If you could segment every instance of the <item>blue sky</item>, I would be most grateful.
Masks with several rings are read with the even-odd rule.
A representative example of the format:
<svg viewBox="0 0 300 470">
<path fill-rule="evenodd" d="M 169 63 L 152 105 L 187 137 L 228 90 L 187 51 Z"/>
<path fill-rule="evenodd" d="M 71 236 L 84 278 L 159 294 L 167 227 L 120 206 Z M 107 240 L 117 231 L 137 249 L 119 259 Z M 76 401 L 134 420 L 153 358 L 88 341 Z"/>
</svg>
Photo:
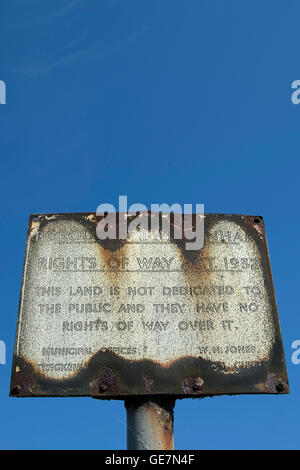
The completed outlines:
<svg viewBox="0 0 300 470">
<path fill-rule="evenodd" d="M 300 367 L 291 363 L 291 342 L 300 338 L 300 320 L 298 302 L 299 280 L 299 148 L 300 106 L 291 103 L 291 83 L 300 78 L 299 25 L 300 4 L 298 0 L 245 0 L 241 2 L 234 0 L 59 0 L 2 0 L 0 8 L 0 77 L 7 85 L 7 105 L 0 105 L 0 132 L 2 224 L 0 233 L 2 250 L 0 339 L 7 343 L 7 365 L 0 365 L 0 448 L 5 449 L 125 449 L 125 410 L 122 402 L 104 402 L 86 398 L 17 399 L 8 397 L 9 384 L 28 217 L 29 213 L 94 211 L 101 202 L 117 203 L 119 195 L 127 194 L 129 203 L 205 203 L 205 211 L 264 215 L 291 390 L 290 396 L 254 396 L 224 397 L 177 401 L 175 409 L 175 443 L 177 449 L 299 449 Z"/>
</svg>

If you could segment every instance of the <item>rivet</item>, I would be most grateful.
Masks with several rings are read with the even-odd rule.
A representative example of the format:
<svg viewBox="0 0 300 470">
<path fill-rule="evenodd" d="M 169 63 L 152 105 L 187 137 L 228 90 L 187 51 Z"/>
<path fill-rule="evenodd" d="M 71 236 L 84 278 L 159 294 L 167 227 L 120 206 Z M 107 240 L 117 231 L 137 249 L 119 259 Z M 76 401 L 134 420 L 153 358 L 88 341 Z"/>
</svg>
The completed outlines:
<svg viewBox="0 0 300 470">
<path fill-rule="evenodd" d="M 284 388 L 284 384 L 280 382 L 280 383 L 277 384 L 276 387 L 277 392 L 283 392 L 285 387 Z"/>
<path fill-rule="evenodd" d="M 19 395 L 21 391 L 21 387 L 18 385 L 17 385 L 13 387 L 11 391 L 12 394 L 15 395 Z"/>
<path fill-rule="evenodd" d="M 195 379 L 192 387 L 193 391 L 197 392 L 198 391 L 200 390 L 203 384 L 203 380 L 199 377 Z"/>
</svg>

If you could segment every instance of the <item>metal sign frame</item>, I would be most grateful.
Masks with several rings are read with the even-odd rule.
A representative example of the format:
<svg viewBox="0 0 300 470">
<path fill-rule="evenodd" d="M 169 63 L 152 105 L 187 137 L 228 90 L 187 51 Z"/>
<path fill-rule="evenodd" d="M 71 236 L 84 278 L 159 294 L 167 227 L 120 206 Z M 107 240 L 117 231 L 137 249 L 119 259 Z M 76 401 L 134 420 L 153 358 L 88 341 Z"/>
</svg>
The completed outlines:
<svg viewBox="0 0 300 470">
<path fill-rule="evenodd" d="M 117 253 L 128 242 L 117 240 L 98 240 L 95 231 L 97 223 L 100 219 L 95 213 L 79 213 L 75 214 L 43 214 L 31 215 L 29 221 L 19 309 L 15 349 L 12 368 L 10 395 L 19 397 L 46 396 L 88 396 L 104 399 L 123 399 L 136 396 L 170 396 L 177 398 L 199 397 L 229 394 L 280 394 L 289 393 L 289 388 L 272 277 L 266 240 L 263 217 L 255 216 L 224 214 L 205 214 L 205 234 L 207 235 L 217 222 L 233 224 L 241 230 L 253 244 L 257 253 L 258 264 L 262 274 L 261 282 L 265 285 L 269 304 L 273 333 L 272 345 L 264 357 L 248 363 L 230 372 L 230 367 L 220 361 L 210 360 L 199 355 L 186 355 L 164 363 L 157 360 L 151 360 L 146 357 L 135 360 L 125 358 L 110 350 L 95 351 L 83 367 L 70 376 L 57 378 L 43 373 L 36 363 L 18 352 L 18 344 L 24 340 L 23 323 L 31 312 L 28 306 L 26 316 L 22 316 L 24 308 L 24 296 L 29 288 L 28 279 L 31 259 L 34 255 L 33 248 L 36 242 L 37 232 L 41 233 L 58 221 L 66 225 L 70 222 L 77 224 L 90 234 L 91 244 L 100 246 L 107 254 Z M 184 240 L 176 240 L 170 239 L 170 243 L 177 247 L 180 257 L 190 263 L 199 256 L 199 252 L 185 251 Z M 224 245 L 224 250 L 229 240 L 222 239 L 217 242 Z M 207 237 L 202 252 L 209 244 Z M 173 223 L 173 215 L 170 213 L 170 222 Z"/>
</svg>

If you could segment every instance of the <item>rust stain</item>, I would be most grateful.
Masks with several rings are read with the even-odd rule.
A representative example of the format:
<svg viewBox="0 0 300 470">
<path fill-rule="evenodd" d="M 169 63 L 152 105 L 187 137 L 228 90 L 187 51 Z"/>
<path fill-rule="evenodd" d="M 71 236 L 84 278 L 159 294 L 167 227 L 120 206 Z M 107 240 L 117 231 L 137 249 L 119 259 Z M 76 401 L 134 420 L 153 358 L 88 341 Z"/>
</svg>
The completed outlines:
<svg viewBox="0 0 300 470">
<path fill-rule="evenodd" d="M 11 385 L 11 392 L 10 392 L 12 396 L 29 396 L 32 394 L 34 387 L 34 381 L 32 376 L 21 371 L 17 371 L 15 375 Z"/>
<path fill-rule="evenodd" d="M 267 374 L 267 379 L 265 384 L 265 388 L 266 392 L 271 393 L 288 393 L 289 391 L 288 381 L 285 379 L 281 377 L 275 376 L 277 375 L 271 372 Z"/>
<path fill-rule="evenodd" d="M 200 377 L 186 377 L 182 382 L 182 389 L 185 394 L 190 394 L 188 395 L 195 394 L 201 394 L 203 388 L 204 380 Z"/>
<path fill-rule="evenodd" d="M 40 227 L 40 221 L 38 216 L 33 216 L 31 220 L 30 231 L 30 236 L 33 237 L 38 231 Z"/>
<path fill-rule="evenodd" d="M 145 389 L 145 385 L 149 387 L 152 383 L 147 380 L 146 385 L 144 377 L 151 378 L 156 385 L 154 390 L 152 385 L 151 391 L 152 395 L 168 394 L 179 398 L 210 395 L 250 393 L 278 393 L 270 380 L 267 388 L 264 372 L 269 361 L 264 364 L 253 364 L 245 372 L 244 376 L 239 380 L 235 379 L 234 384 L 230 375 L 223 375 L 226 370 L 225 366 L 200 359 L 196 360 L 192 357 L 183 357 L 172 363 L 168 368 L 152 361 L 143 360 L 133 363 L 110 352 L 97 352 L 85 368 L 78 370 L 76 374 L 69 377 L 56 379 L 46 376 L 31 363 L 19 357 L 14 359 L 14 367 L 20 371 L 12 376 L 11 391 L 11 396 L 92 396 L 98 398 L 108 398 L 123 399 L 131 395 L 136 396 L 149 394 Z M 22 376 L 24 376 L 27 384 L 20 393 L 13 387 L 22 385 Z M 196 378 L 196 383 L 201 386 L 200 390 L 193 391 L 193 385 Z M 288 384 L 286 375 L 281 375 L 282 381 Z M 288 385 L 281 393 L 289 393 Z M 186 376 L 182 375 L 187 371 L 194 375 Z M 201 377 L 196 375 L 201 370 Z M 100 392 L 100 385 L 104 386 Z"/>
<path fill-rule="evenodd" d="M 173 409 L 166 410 L 152 402 L 147 403 L 147 409 L 146 411 L 149 417 L 152 432 L 155 436 L 155 441 L 159 441 L 159 449 L 166 450 L 174 450 L 174 436 L 173 423 L 174 419 L 173 414 Z"/>
<path fill-rule="evenodd" d="M 257 233 L 257 234 L 261 240 L 265 240 L 265 228 L 264 221 L 262 216 L 243 216 L 243 220 L 245 221 L 246 228 L 247 227 Z"/>
<path fill-rule="evenodd" d="M 115 395 L 119 394 L 119 392 L 116 375 L 115 371 L 109 366 L 106 366 L 101 369 L 99 376 L 90 382 L 90 388 L 91 394 L 94 398 L 100 395 Z"/>
<path fill-rule="evenodd" d="M 103 264 L 107 269 L 105 272 L 108 277 L 110 282 L 114 285 L 120 285 L 122 276 L 124 276 L 125 272 L 126 264 L 126 258 L 127 244 L 125 244 L 118 249 L 113 249 L 109 247 L 104 247 L 99 244 L 98 247 L 101 260 Z"/>
<path fill-rule="evenodd" d="M 144 375 L 143 380 L 144 378 L 145 388 L 144 386 L 145 393 L 149 393 L 153 392 L 153 388 L 154 380 L 149 377 L 145 377 Z"/>
</svg>

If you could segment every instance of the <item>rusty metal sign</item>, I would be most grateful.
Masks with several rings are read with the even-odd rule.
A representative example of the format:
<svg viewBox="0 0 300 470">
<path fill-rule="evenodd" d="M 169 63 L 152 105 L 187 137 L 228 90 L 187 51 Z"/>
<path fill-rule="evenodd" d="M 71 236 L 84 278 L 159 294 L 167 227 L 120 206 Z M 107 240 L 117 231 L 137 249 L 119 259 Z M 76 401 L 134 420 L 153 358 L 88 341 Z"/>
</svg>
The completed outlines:
<svg viewBox="0 0 300 470">
<path fill-rule="evenodd" d="M 138 230 L 123 240 L 98 240 L 95 229 L 100 218 L 93 213 L 75 214 L 45 214 L 30 216 L 28 232 L 15 345 L 10 394 L 16 396 L 91 396 L 99 398 L 123 398 L 140 395 L 171 395 L 176 398 L 229 394 L 289 393 L 288 383 L 263 219 L 257 216 L 210 214 L 204 216 L 205 235 L 203 249 L 194 251 L 186 250 L 184 242 L 165 235 L 160 225 L 159 237 L 150 231 Z M 173 215 L 169 214 L 170 224 L 174 224 Z"/>
</svg>

